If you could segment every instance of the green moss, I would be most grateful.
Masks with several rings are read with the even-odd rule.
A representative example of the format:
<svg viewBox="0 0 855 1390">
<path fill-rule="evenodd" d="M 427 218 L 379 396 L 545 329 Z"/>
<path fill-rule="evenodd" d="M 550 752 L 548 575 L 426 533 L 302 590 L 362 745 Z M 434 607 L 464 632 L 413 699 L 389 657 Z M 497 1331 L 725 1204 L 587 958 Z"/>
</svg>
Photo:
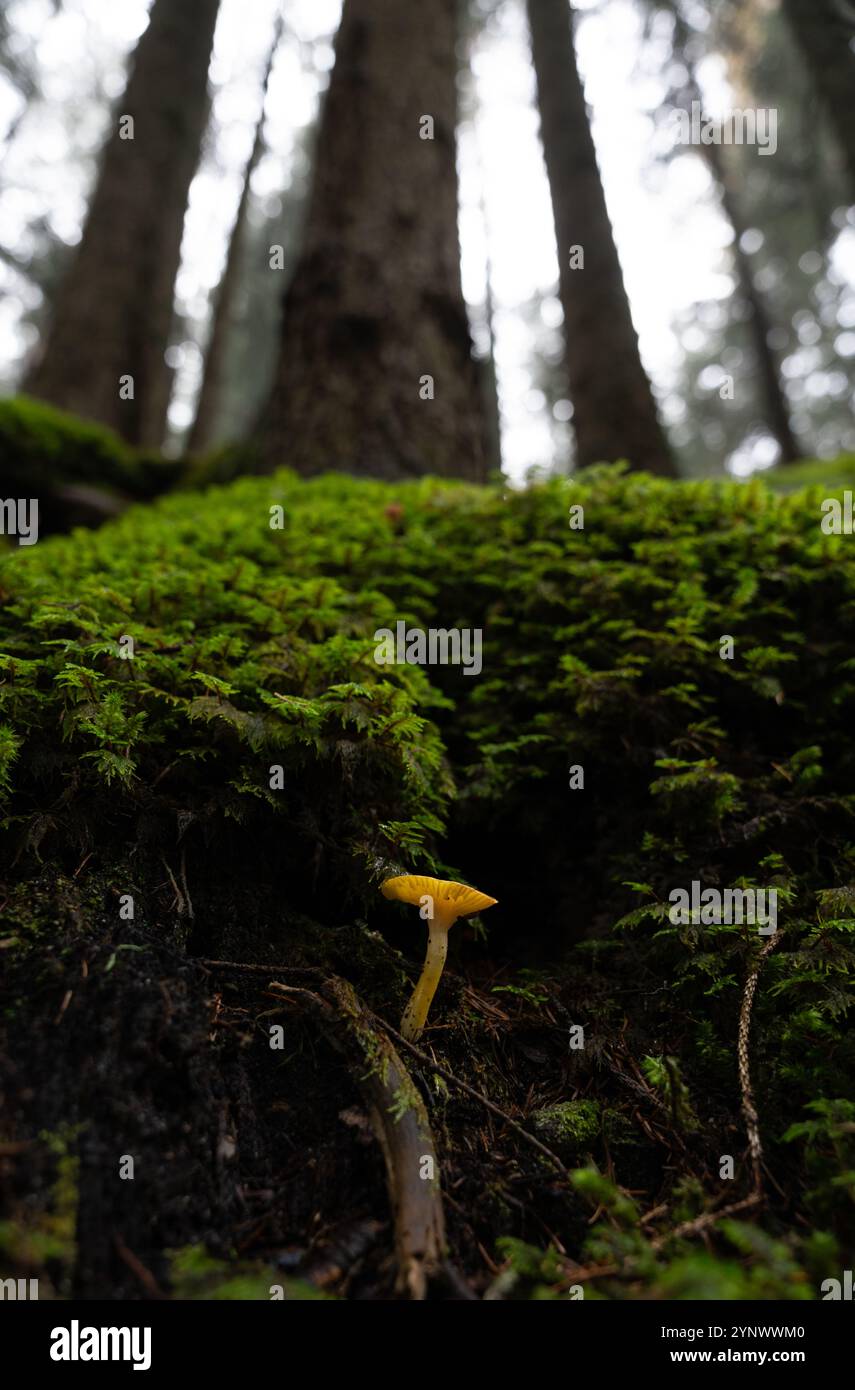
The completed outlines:
<svg viewBox="0 0 855 1390">
<path fill-rule="evenodd" d="M 540 1133 L 577 1146 L 601 1142 L 619 1185 L 674 1195 L 667 1156 L 685 1142 L 707 1153 L 703 1202 L 726 1194 L 709 1190 L 719 1155 L 745 1151 L 735 1051 L 742 987 L 759 945 L 756 932 L 740 924 L 671 923 L 667 907 L 674 887 L 776 887 L 783 940 L 764 965 L 752 1021 L 751 1062 L 768 1163 L 806 1229 L 817 1212 L 844 1253 L 855 1243 L 855 1215 L 837 1120 L 811 1143 L 804 1108 L 849 1094 L 855 1062 L 851 1017 L 855 932 L 855 555 L 850 538 L 820 532 L 822 487 L 778 497 L 763 483 L 672 483 L 607 468 L 519 491 L 428 480 L 396 485 L 331 475 L 305 482 L 286 471 L 134 507 L 109 526 L 14 552 L 0 566 L 0 757 L 15 942 L 30 940 L 25 891 L 47 861 L 64 884 L 94 846 L 104 866 L 175 863 L 177 842 L 214 878 L 227 862 L 232 886 L 222 931 L 239 937 L 242 900 L 262 941 L 285 921 L 296 941 L 304 915 L 332 930 L 366 914 L 372 928 L 390 922 L 375 883 L 392 868 L 455 869 L 499 899 L 488 927 L 522 965 L 545 959 L 561 985 L 497 987 L 495 1009 L 535 1030 L 585 1025 L 586 1050 L 567 1054 L 581 1101 L 543 1108 Z M 402 619 L 413 626 L 481 629 L 483 670 L 476 680 L 452 666 L 377 666 L 375 632 Z M 400 971 L 373 947 L 345 957 L 359 991 L 383 1000 Z M 658 1255 L 622 1221 L 617 1250 L 602 1233 L 602 1258 L 630 1259 L 654 1281 L 662 1274 Z M 483 1012 L 447 987 L 439 1006 L 474 1039 L 472 1068 L 489 1029 Z M 508 1081 L 486 1066 L 473 1080 L 513 1114 Z M 771 1250 L 726 1257 L 742 1269 L 778 1259 Z M 584 531 L 566 525 L 572 503 L 585 506 Z M 584 791 L 567 786 L 572 765 L 584 768 Z M 117 957 L 111 980 L 134 966 L 131 954 Z M 698 1286 L 699 1266 L 686 1267 L 685 1288 Z M 721 659 L 722 636 L 733 637 L 733 659 Z M 519 1053 L 539 1057 L 537 1035 Z M 649 1133 L 632 1118 L 641 1104 Z"/>
<path fill-rule="evenodd" d="M 855 487 L 855 456 L 845 455 L 835 459 L 809 460 L 777 467 L 762 474 L 763 479 L 773 491 L 784 493 L 799 491 L 809 487 L 819 486 L 829 494 L 842 489 Z"/>
<path fill-rule="evenodd" d="M 500 1237 L 497 1242 L 497 1252 L 506 1263 L 506 1269 L 500 1277 L 499 1289 L 505 1297 L 512 1293 L 517 1297 L 523 1296 L 536 1301 L 550 1301 L 560 1297 L 559 1291 L 565 1275 L 565 1264 L 552 1248 L 544 1251 L 515 1237 Z"/>
<path fill-rule="evenodd" d="M 601 1107 L 597 1101 L 579 1100 L 560 1103 L 534 1112 L 531 1118 L 535 1128 L 545 1141 L 577 1148 L 591 1144 L 599 1137 L 601 1126 Z"/>
<path fill-rule="evenodd" d="M 42 499 L 60 486 L 87 485 L 135 499 L 153 498 L 173 485 L 180 473 L 180 466 L 156 455 L 133 450 L 110 430 L 22 395 L 0 401 L 0 466 L 5 496 L 36 497 Z"/>
<path fill-rule="evenodd" d="M 435 729 L 424 715 L 439 703 L 423 672 L 412 668 L 380 668 L 372 661 L 374 628 L 388 619 L 389 604 L 377 590 L 354 594 L 334 578 L 297 575 L 284 566 L 276 534 L 269 529 L 267 498 L 280 496 L 283 486 L 264 482 L 210 495 L 203 512 L 191 496 L 171 499 L 164 510 L 133 510 L 113 526 L 33 547 L 31 566 L 9 559 L 0 664 L 6 676 L 1 711 L 16 740 L 8 739 L 7 777 L 17 772 L 21 792 L 31 778 L 73 778 L 80 793 L 75 809 L 105 816 L 175 815 L 176 797 L 184 815 L 200 823 L 241 824 L 281 815 L 292 838 L 316 848 L 319 829 L 331 863 L 349 862 L 407 854 L 431 866 L 430 845 L 452 786 Z M 133 640 L 133 658 L 123 658 L 123 636 Z M 20 754 L 16 739 L 27 729 L 25 752 Z"/>
<path fill-rule="evenodd" d="M 257 1261 L 215 1259 L 202 1246 L 190 1246 L 170 1253 L 170 1280 L 172 1297 L 177 1300 L 200 1301 L 329 1301 L 330 1297 L 306 1281 L 284 1277 L 272 1267 L 266 1268 Z"/>
</svg>

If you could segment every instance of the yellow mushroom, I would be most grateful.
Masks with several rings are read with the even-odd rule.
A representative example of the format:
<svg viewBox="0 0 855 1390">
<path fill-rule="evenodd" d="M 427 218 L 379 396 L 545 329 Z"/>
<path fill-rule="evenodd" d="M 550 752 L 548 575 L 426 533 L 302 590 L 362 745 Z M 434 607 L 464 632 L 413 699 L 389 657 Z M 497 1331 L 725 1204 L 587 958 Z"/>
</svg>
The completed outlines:
<svg viewBox="0 0 855 1390">
<path fill-rule="evenodd" d="M 416 1041 L 422 1032 L 446 960 L 448 930 L 459 917 L 473 915 L 495 904 L 497 900 L 461 883 L 416 875 L 404 875 L 388 879 L 380 885 L 384 897 L 419 906 L 422 918 L 428 921 L 429 935 L 427 953 L 423 970 L 402 1018 L 401 1035 L 409 1041 Z"/>
</svg>

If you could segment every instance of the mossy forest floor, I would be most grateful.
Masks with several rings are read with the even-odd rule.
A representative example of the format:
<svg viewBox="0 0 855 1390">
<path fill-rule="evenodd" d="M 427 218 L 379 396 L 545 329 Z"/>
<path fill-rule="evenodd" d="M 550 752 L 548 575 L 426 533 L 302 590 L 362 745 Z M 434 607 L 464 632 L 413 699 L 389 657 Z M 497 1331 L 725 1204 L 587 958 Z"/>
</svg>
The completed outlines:
<svg viewBox="0 0 855 1390">
<path fill-rule="evenodd" d="M 819 1298 L 822 1281 L 852 1267 L 855 1239 L 855 1051 L 849 1022 L 855 934 L 855 569 L 851 538 L 821 531 L 822 486 L 778 495 L 761 483 L 672 483 L 609 469 L 520 491 L 426 481 L 394 486 L 338 476 L 247 478 L 203 491 L 188 486 L 104 525 L 7 553 L 0 569 L 0 774 L 3 789 L 0 1277 L 40 1277 L 42 1298 L 270 1298 L 395 1296 L 394 1226 L 382 1159 L 355 1074 L 305 1003 L 331 976 L 349 981 L 366 1007 L 396 1030 L 426 944 L 417 910 L 384 901 L 378 883 L 401 870 L 462 878 L 500 900 L 480 921 L 459 922 L 419 1057 L 396 1044 L 426 1105 L 436 1145 L 454 1282 L 433 1296 L 527 1298 Z M 736 1043 L 746 981 L 764 941 L 754 926 L 669 921 L 669 893 L 696 881 L 707 887 L 776 887 L 780 940 L 760 971 L 751 1022 L 750 1065 L 763 1147 L 761 1200 L 715 1216 L 755 1195 Z M 414 627 L 482 629 L 483 671 L 375 663 L 375 632 L 401 620 Z"/>
</svg>

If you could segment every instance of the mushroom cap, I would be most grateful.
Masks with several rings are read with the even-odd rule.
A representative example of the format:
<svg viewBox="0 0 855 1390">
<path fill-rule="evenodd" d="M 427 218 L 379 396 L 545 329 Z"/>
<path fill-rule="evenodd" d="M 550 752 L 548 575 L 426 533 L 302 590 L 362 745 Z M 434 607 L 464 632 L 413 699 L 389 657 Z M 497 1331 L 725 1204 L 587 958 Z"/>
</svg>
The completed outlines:
<svg viewBox="0 0 855 1390">
<path fill-rule="evenodd" d="M 385 880 L 381 885 L 381 891 L 386 898 L 398 900 L 414 905 L 419 905 L 425 896 L 431 897 L 435 904 L 456 909 L 455 916 L 468 916 L 482 911 L 495 904 L 497 900 L 459 882 L 418 875 L 403 875 Z"/>
</svg>

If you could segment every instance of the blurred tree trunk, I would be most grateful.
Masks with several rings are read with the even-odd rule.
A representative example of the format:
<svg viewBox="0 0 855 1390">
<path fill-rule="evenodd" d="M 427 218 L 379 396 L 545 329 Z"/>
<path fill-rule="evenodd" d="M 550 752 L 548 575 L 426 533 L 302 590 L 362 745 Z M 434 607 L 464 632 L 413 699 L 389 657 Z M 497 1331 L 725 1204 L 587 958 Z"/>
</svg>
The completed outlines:
<svg viewBox="0 0 855 1390">
<path fill-rule="evenodd" d="M 264 137 L 265 107 L 271 73 L 283 31 L 283 20 L 281 14 L 277 18 L 262 85 L 261 106 L 252 149 L 246 166 L 241 194 L 230 239 L 225 267 L 216 294 L 200 392 L 194 422 L 187 444 L 188 453 L 202 453 L 217 442 L 218 413 L 223 391 L 225 358 L 234 303 L 239 283 L 246 233 L 246 224 L 251 192 L 251 181 L 265 147 Z"/>
<path fill-rule="evenodd" d="M 722 209 L 734 232 L 733 256 L 740 292 L 749 309 L 749 327 L 752 345 L 757 366 L 764 421 L 778 445 L 780 455 L 779 462 L 789 463 L 805 456 L 793 433 L 787 400 L 785 396 L 775 356 L 770 345 L 770 337 L 773 327 L 762 296 L 756 287 L 749 257 L 742 247 L 742 236 L 747 229 L 741 218 L 733 184 L 718 146 L 700 146 L 699 151 L 705 159 L 718 189 Z"/>
<path fill-rule="evenodd" d="M 855 193 L 855 51 L 852 46 L 855 41 L 855 0 L 783 0 L 783 8 L 813 78 L 819 98 L 826 110 L 839 140 L 850 176 L 852 193 Z"/>
<path fill-rule="evenodd" d="M 501 473 L 502 455 L 501 413 L 495 351 L 495 306 L 492 285 L 492 263 L 488 252 L 485 270 L 485 299 L 483 309 L 488 338 L 487 354 L 480 363 L 481 385 L 484 401 L 486 456 L 488 472 Z"/>
<path fill-rule="evenodd" d="M 303 248 L 285 299 L 281 350 L 270 401 L 261 423 L 262 466 L 270 470 L 285 463 L 308 475 L 333 468 L 391 479 L 431 473 L 479 480 L 486 476 L 483 403 L 461 288 L 455 153 L 458 0 L 432 0 L 431 5 L 415 5 L 405 0 L 345 0 L 333 71 L 321 121 Z"/>
<path fill-rule="evenodd" d="M 479 374 L 484 406 L 486 465 L 488 474 L 502 474 L 502 441 L 501 418 L 495 348 L 495 303 L 493 291 L 493 268 L 490 250 L 490 229 L 483 174 L 484 162 L 479 149 L 478 129 L 479 101 L 474 73 L 474 51 L 477 43 L 500 0 L 493 0 L 492 9 L 473 0 L 461 0 L 461 36 L 457 46 L 458 78 L 458 120 L 470 124 L 480 172 L 479 181 L 478 210 L 485 247 L 485 288 L 483 305 L 479 307 L 479 319 L 483 313 L 482 325 L 486 335 L 486 353 L 479 358 Z"/>
<path fill-rule="evenodd" d="M 742 237 L 748 229 L 741 214 L 734 179 L 730 173 L 720 145 L 702 144 L 696 150 L 706 163 L 717 190 L 722 210 L 734 231 L 733 259 L 740 293 L 749 310 L 748 327 L 757 368 L 764 420 L 779 448 L 779 463 L 793 462 L 804 456 L 793 433 L 789 408 L 770 341 L 773 326 L 762 296 L 756 286 L 749 257 L 742 247 Z M 695 35 L 684 18 L 678 0 L 662 0 L 674 21 L 674 49 L 687 75 L 682 96 L 686 109 L 691 110 L 694 102 L 703 111 L 706 105 L 696 71 L 692 48 Z"/>
<path fill-rule="evenodd" d="M 27 384 L 28 391 L 52 403 L 113 427 L 132 444 L 159 448 L 163 440 L 171 377 L 164 358 L 173 317 L 173 298 L 189 186 L 196 168 L 209 111 L 207 78 L 219 0 L 154 0 L 149 22 L 134 55 L 127 87 L 116 109 L 79 247 L 59 293 L 44 351 Z M 120 380 L 124 376 L 133 376 L 133 399 L 120 400 Z M 125 118 L 133 117 L 133 138 L 122 138 L 130 129 Z"/>
<path fill-rule="evenodd" d="M 625 457 L 636 468 L 673 476 L 676 470 L 641 359 L 599 172 L 582 85 L 576 61 L 570 8 L 566 0 L 527 0 L 546 166 L 550 185 L 557 240 L 567 364 L 578 466 Z M 582 247 L 585 268 L 571 268 L 571 247 Z"/>
</svg>

